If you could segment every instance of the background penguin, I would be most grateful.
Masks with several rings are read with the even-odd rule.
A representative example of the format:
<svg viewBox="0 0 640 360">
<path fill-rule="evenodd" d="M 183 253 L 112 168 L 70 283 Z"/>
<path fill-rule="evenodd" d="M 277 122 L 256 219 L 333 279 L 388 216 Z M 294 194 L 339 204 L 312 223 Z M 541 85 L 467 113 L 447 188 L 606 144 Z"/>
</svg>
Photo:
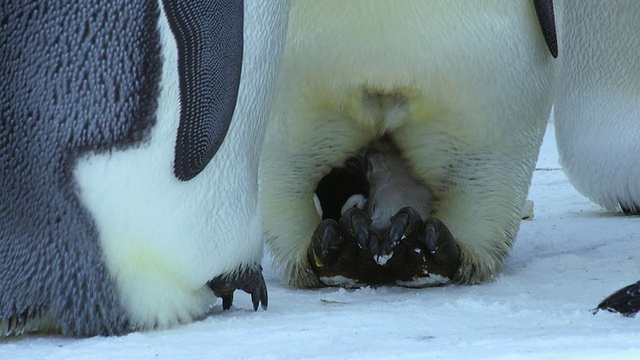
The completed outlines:
<svg viewBox="0 0 640 360">
<path fill-rule="evenodd" d="M 636 215 L 640 214 L 640 160 L 637 155 L 640 151 L 640 62 L 640 28 L 637 23 L 640 16 L 640 3 L 632 0 L 607 1 L 588 0 L 571 2 L 565 9 L 565 27 L 562 37 L 562 77 L 554 107 L 556 137 L 560 160 L 563 169 L 572 184 L 578 191 L 606 209 Z M 622 289 L 603 301 L 597 308 L 608 309 L 630 315 L 640 310 L 640 293 L 636 283 Z"/>
<path fill-rule="evenodd" d="M 3 2 L 0 15 L 1 105 L 0 140 L 0 334 L 4 336 L 37 330 L 56 329 L 67 335 L 82 336 L 122 334 L 132 330 L 169 326 L 204 316 L 215 300 L 211 288 L 230 301 L 230 292 L 248 282 L 255 298 L 266 306 L 266 293 L 259 267 L 262 246 L 257 198 L 258 155 L 264 132 L 286 16 L 285 1 L 252 1 L 184 2 L 164 0 L 154 1 Z"/>
<path fill-rule="evenodd" d="M 640 214 L 640 157 L 634 156 L 640 152 L 638 137 L 640 133 L 640 64 L 637 60 L 640 56 L 640 28 L 636 25 L 640 12 L 640 3 L 632 0 L 624 1 L 602 2 L 595 0 L 573 2 L 565 10 L 565 22 L 563 34 L 562 77 L 554 107 L 555 128 L 561 165 L 575 189 L 610 211 L 622 211 L 628 214 Z"/>
<path fill-rule="evenodd" d="M 261 159 L 261 202 L 265 235 L 275 266 L 280 267 L 285 283 L 297 287 L 322 286 L 307 257 L 312 235 L 321 220 L 314 206 L 314 190 L 325 176 L 372 141 L 388 134 L 392 135 L 412 171 L 433 192 L 434 200 L 432 214 L 449 227 L 460 249 L 461 264 L 454 279 L 457 283 L 472 284 L 490 279 L 501 267 L 503 258 L 509 253 L 518 229 L 522 209 L 554 96 L 557 47 L 551 1 L 470 2 L 466 1 L 304 1 L 292 2 L 287 37 L 276 95 Z"/>
</svg>

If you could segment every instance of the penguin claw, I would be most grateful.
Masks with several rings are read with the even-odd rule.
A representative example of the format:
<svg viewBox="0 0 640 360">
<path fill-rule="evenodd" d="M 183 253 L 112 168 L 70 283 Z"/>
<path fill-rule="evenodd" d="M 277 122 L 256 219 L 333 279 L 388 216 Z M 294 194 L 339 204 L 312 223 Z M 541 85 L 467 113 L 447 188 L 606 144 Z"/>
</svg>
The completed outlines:
<svg viewBox="0 0 640 360">
<path fill-rule="evenodd" d="M 447 226 L 440 220 L 432 218 L 425 221 L 425 229 L 427 229 L 435 235 L 435 239 L 428 239 L 427 249 L 432 248 L 433 250 L 432 256 L 437 266 L 432 270 L 437 273 L 450 278 L 453 278 L 457 272 L 461 262 L 460 257 L 460 249 Z"/>
<path fill-rule="evenodd" d="M 308 250 L 308 256 L 311 263 L 316 267 L 322 267 L 333 264 L 336 260 L 338 251 L 344 241 L 344 235 L 340 229 L 337 222 L 332 219 L 324 219 L 317 227 L 312 236 L 311 244 Z"/>
<path fill-rule="evenodd" d="M 268 294 L 266 284 L 263 278 L 260 286 L 251 293 L 254 312 L 255 310 L 256 312 L 260 304 L 263 310 L 267 310 L 268 304 Z"/>
<path fill-rule="evenodd" d="M 322 233 L 321 254 L 324 256 L 328 255 L 334 243 L 339 242 L 337 224 L 335 224 L 330 222 L 324 226 L 323 235 Z"/>
<path fill-rule="evenodd" d="M 414 238 L 420 229 L 422 223 L 422 219 L 418 213 L 411 207 L 406 207 L 399 210 L 391 219 L 391 226 L 389 230 L 389 242 L 392 247 L 399 243 L 404 238 Z"/>
<path fill-rule="evenodd" d="M 397 283 L 412 287 L 418 287 L 440 283 L 454 278 L 460 265 L 460 250 L 454 238 L 444 223 L 437 219 L 429 219 L 422 221 L 419 214 L 411 208 L 403 208 L 391 219 L 392 223 L 389 234 L 389 241 L 393 246 L 393 255 L 386 265 L 393 271 Z M 426 278 L 433 278 L 435 281 L 427 281 Z"/>
<path fill-rule="evenodd" d="M 369 226 L 371 223 L 371 218 L 362 210 L 356 207 L 352 207 L 346 211 L 340 219 L 340 224 L 350 236 L 356 238 L 361 249 L 368 249 L 370 245 L 369 232 Z"/>
<path fill-rule="evenodd" d="M 265 280 L 262 274 L 262 268 L 260 264 L 256 264 L 252 267 L 227 274 L 220 275 L 208 282 L 207 284 L 212 290 L 216 296 L 222 298 L 223 306 L 223 310 L 227 310 L 231 308 L 233 301 L 234 291 L 239 289 L 251 295 L 253 308 L 256 312 L 260 304 L 265 311 L 268 305 L 268 294 Z"/>
<path fill-rule="evenodd" d="M 370 219 L 365 213 L 358 209 L 346 211 L 338 223 L 332 219 L 325 219 L 318 225 L 312 236 L 311 243 L 307 252 L 307 256 L 312 269 L 322 284 L 332 286 L 357 287 L 366 284 L 389 282 L 391 280 L 380 278 L 385 276 L 376 262 L 372 251 L 377 252 L 388 250 L 380 240 L 381 236 L 374 230 L 369 228 Z"/>
<path fill-rule="evenodd" d="M 361 255 L 367 257 L 377 257 L 389 254 L 392 246 L 388 243 L 386 234 L 381 234 L 375 229 L 371 227 L 371 218 L 366 212 L 356 207 L 352 207 L 346 211 L 340 219 L 339 225 L 347 236 L 355 238 L 360 249 Z"/>
<path fill-rule="evenodd" d="M 230 309 L 233 302 L 233 292 L 223 295 L 219 296 L 222 298 L 223 304 L 223 310 L 228 310 Z"/>
<path fill-rule="evenodd" d="M 437 246 L 437 230 L 433 221 L 425 222 L 425 246 L 428 252 L 433 255 L 436 254 Z"/>
</svg>

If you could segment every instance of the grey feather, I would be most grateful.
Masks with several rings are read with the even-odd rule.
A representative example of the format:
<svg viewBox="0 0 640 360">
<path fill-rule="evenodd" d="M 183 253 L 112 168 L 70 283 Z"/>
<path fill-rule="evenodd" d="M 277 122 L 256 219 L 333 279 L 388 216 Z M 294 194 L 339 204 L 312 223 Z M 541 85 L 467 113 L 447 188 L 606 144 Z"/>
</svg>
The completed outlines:
<svg viewBox="0 0 640 360">
<path fill-rule="evenodd" d="M 380 231 L 385 231 L 391 226 L 390 219 L 403 207 L 411 207 L 418 212 L 423 219 L 427 219 L 430 214 L 432 202 L 431 193 L 424 184 L 414 176 L 398 148 L 389 140 L 383 140 L 374 143 L 366 149 L 365 155 L 367 164 L 367 178 L 369 182 L 369 194 L 366 209 L 372 220 L 371 226 Z"/>
</svg>

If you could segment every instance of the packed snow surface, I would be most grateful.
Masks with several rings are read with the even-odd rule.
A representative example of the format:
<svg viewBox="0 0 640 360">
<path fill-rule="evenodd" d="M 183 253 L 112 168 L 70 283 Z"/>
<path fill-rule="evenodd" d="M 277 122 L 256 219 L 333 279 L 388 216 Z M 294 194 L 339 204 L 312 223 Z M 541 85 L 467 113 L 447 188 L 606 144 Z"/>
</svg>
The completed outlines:
<svg viewBox="0 0 640 360">
<path fill-rule="evenodd" d="M 534 219 L 523 221 L 514 249 L 506 261 L 504 271 L 491 282 L 476 286 L 448 286 L 418 290 L 398 287 L 368 287 L 355 290 L 328 288 L 313 290 L 297 290 L 284 287 L 266 259 L 265 274 L 269 291 L 269 310 L 253 312 L 249 294 L 237 293 L 231 310 L 223 312 L 220 299 L 209 317 L 201 321 L 167 330 L 131 334 L 123 337 L 76 339 L 53 336 L 30 336 L 0 340 L 0 359 L 264 359 L 313 359 L 372 358 L 423 359 L 431 358 L 466 359 L 640 359 L 640 318 L 627 318 L 603 311 L 593 316 L 592 310 L 603 298 L 621 287 L 640 279 L 639 237 L 640 219 L 604 211 L 576 192 L 569 183 L 558 164 L 553 128 L 550 123 L 537 165 L 529 198 L 534 201 Z"/>
</svg>

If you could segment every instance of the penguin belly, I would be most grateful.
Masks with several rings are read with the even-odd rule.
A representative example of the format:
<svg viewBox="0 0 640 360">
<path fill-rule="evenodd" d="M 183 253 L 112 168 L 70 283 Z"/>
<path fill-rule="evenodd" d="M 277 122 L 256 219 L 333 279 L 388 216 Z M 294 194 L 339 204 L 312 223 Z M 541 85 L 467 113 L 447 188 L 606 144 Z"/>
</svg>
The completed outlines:
<svg viewBox="0 0 640 360">
<path fill-rule="evenodd" d="M 519 226 L 520 216 L 553 98 L 555 66 L 537 22 L 533 3 L 526 1 L 495 3 L 459 1 L 348 1 L 292 2 L 283 60 L 260 166 L 263 224 L 268 247 L 287 284 L 296 287 L 311 287 L 321 285 L 306 256 L 313 232 L 321 220 L 314 204 L 314 190 L 323 177 L 371 142 L 386 135 L 392 136 L 413 173 L 433 194 L 432 214 L 449 227 L 461 251 L 461 263 L 455 282 L 471 284 L 488 280 L 501 268 L 502 260 L 510 251 Z"/>
<path fill-rule="evenodd" d="M 640 131 L 640 66 L 636 60 L 640 55 L 640 31 L 636 24 L 640 9 L 640 4 L 634 1 L 618 1 L 605 4 L 597 1 L 582 1 L 568 4 L 565 10 L 565 24 L 562 35 L 563 49 L 561 79 L 554 107 L 554 114 L 557 144 L 562 167 L 570 181 L 577 190 L 598 204 L 611 211 L 622 211 L 629 214 L 640 214 L 640 160 L 636 155 L 640 149 L 638 138 Z"/>
</svg>

